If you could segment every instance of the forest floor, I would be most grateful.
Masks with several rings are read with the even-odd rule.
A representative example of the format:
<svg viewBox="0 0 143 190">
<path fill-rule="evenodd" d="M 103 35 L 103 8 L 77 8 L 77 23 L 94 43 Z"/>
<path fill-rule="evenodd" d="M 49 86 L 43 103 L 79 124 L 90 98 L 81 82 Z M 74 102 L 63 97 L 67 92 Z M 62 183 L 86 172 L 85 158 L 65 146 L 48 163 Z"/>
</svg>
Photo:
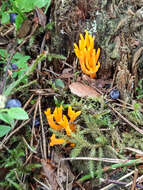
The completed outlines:
<svg viewBox="0 0 143 190">
<path fill-rule="evenodd" d="M 11 190 L 15 189 L 22 190 L 100 190 L 143 189 L 143 90 L 143 0 L 72 0 L 51 0 L 35 1 L 35 6 L 23 0 L 0 1 L 0 15 L 1 19 L 0 28 L 0 131 L 0 190 Z"/>
</svg>

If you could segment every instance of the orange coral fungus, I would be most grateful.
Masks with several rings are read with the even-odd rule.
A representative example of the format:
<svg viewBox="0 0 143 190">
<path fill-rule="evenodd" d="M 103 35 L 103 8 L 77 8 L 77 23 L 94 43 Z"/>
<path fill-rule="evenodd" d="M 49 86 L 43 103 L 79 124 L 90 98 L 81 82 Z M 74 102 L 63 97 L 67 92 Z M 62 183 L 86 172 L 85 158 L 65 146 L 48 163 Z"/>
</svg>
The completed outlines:
<svg viewBox="0 0 143 190">
<path fill-rule="evenodd" d="M 72 110 L 71 106 L 69 106 L 68 109 L 68 115 L 70 119 L 70 122 L 73 122 L 81 113 L 81 111 L 76 112 Z"/>
<path fill-rule="evenodd" d="M 68 107 L 68 115 L 70 119 L 70 120 L 69 122 L 67 116 L 63 114 L 63 110 L 62 105 L 58 108 L 56 107 L 52 115 L 51 112 L 50 108 L 48 108 L 45 112 L 45 114 L 47 118 L 49 125 L 52 129 L 59 130 L 63 130 L 63 129 L 65 130 L 67 135 L 70 136 L 72 131 L 75 131 L 75 124 L 71 123 L 74 122 L 77 117 L 81 114 L 81 111 L 76 112 L 72 110 L 71 106 Z"/>
<path fill-rule="evenodd" d="M 51 140 L 50 145 L 51 146 L 63 144 L 65 143 L 65 140 L 63 139 L 57 139 L 55 136 L 55 134 L 53 134 L 50 139 Z"/>
<path fill-rule="evenodd" d="M 47 118 L 49 124 L 51 128 L 57 130 L 61 130 L 62 128 L 62 126 L 58 125 L 54 122 L 54 117 L 56 121 L 57 121 L 57 115 L 55 114 L 54 114 L 57 108 L 55 110 L 53 114 L 51 114 L 51 111 L 49 107 L 45 112 L 45 114 Z M 56 119 L 55 116 L 56 115 Z M 61 113 L 61 112 L 60 111 L 60 113 Z M 57 123 L 58 123 L 59 122 L 57 122 Z"/>
<path fill-rule="evenodd" d="M 96 50 L 94 48 L 94 40 L 95 38 L 88 34 L 88 31 L 86 31 L 85 38 L 85 40 L 82 34 L 80 34 L 79 46 L 79 48 L 75 42 L 74 45 L 75 49 L 74 50 L 76 55 L 79 59 L 81 68 L 83 72 L 84 73 L 88 75 L 92 78 L 95 78 L 96 76 L 96 74 L 100 66 L 100 62 L 98 61 L 100 54 L 100 49 L 99 47 L 96 53 Z"/>
</svg>

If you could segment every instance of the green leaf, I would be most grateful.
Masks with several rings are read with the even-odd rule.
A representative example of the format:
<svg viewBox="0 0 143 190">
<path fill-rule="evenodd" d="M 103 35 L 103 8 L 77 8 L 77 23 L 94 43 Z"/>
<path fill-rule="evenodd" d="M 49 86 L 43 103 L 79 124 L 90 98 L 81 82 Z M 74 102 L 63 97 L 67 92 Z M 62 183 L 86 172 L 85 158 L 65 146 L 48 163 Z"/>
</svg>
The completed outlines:
<svg viewBox="0 0 143 190">
<path fill-rule="evenodd" d="M 60 79 L 56 79 L 55 82 L 55 86 L 57 87 L 64 88 L 65 87 L 64 82 Z"/>
<path fill-rule="evenodd" d="M 2 13 L 2 15 L 1 24 L 5 24 L 9 23 L 10 17 L 8 12 L 6 12 Z"/>
<path fill-rule="evenodd" d="M 36 6 L 40 8 L 44 7 L 48 2 L 48 4 L 52 1 L 48 0 L 34 0 L 35 2 L 34 1 L 34 6 Z"/>
<path fill-rule="evenodd" d="M 34 4 L 33 0 L 28 1 L 26 0 L 17 0 L 13 2 L 15 3 L 14 4 L 16 7 L 18 9 L 22 12 L 30 12 L 33 8 L 34 10 Z"/>
<path fill-rule="evenodd" d="M 14 2 L 16 7 L 21 11 L 24 12 L 29 12 L 33 10 L 33 8 L 34 10 L 36 6 L 40 8 L 44 7 L 48 2 L 48 5 L 50 0 L 29 0 L 31 1 L 25 0 L 15 0 L 15 2 Z"/>
<path fill-rule="evenodd" d="M 1 120 L 9 124 L 11 124 L 12 119 L 13 120 L 8 113 L 0 113 L 0 120 Z"/>
<path fill-rule="evenodd" d="M 22 120 L 27 120 L 29 118 L 28 115 L 24 109 L 20 108 L 11 108 L 8 110 L 8 114 L 10 114 L 10 115 L 13 119 Z"/>
<path fill-rule="evenodd" d="M 15 78 L 19 77 L 17 78 L 19 79 L 23 74 L 24 76 L 24 74 L 28 69 L 29 68 L 27 62 L 30 58 L 30 56 L 24 56 L 20 53 L 16 53 L 11 62 L 12 62 L 12 63 L 17 65 L 19 69 L 17 72 L 13 72 L 13 73 L 12 77 Z M 24 77 L 26 78 L 21 81 L 22 83 L 26 83 L 27 79 L 28 81 L 27 77 Z"/>
<path fill-rule="evenodd" d="M 16 23 L 15 21 L 16 25 L 16 29 L 18 30 L 21 26 L 21 25 L 23 22 L 23 17 L 20 15 L 19 14 L 16 18 Z"/>
<path fill-rule="evenodd" d="M 40 54 L 39 57 L 38 55 L 34 63 L 29 66 L 27 72 L 26 70 L 26 74 L 25 72 L 22 76 L 21 75 L 19 79 L 10 84 L 7 88 L 3 93 L 3 95 L 8 96 L 12 94 L 14 92 L 12 91 L 17 92 L 13 90 L 26 78 L 24 77 L 28 77 L 34 70 L 40 61 L 42 61 L 47 55 L 47 53 L 42 53 L 44 54 Z"/>
<path fill-rule="evenodd" d="M 9 133 L 9 132 L 11 129 L 11 127 L 7 125 L 0 125 L 0 137 L 2 137 Z"/>
<path fill-rule="evenodd" d="M 50 7 L 51 1 L 52 0 L 49 0 L 47 3 L 44 13 L 46 14 L 49 7 Z"/>
</svg>

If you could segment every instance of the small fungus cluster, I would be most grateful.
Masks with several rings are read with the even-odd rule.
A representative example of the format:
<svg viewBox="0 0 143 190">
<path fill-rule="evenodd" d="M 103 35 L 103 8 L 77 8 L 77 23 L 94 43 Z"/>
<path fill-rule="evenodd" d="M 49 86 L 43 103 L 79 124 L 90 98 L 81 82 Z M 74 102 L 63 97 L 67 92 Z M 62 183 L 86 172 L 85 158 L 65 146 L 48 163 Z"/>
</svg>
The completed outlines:
<svg viewBox="0 0 143 190">
<path fill-rule="evenodd" d="M 79 59 L 81 68 L 83 72 L 84 73 L 88 75 L 92 78 L 95 78 L 96 76 L 96 74 L 100 66 L 100 62 L 98 61 L 100 54 L 100 48 L 97 49 L 97 53 L 96 50 L 94 48 L 94 42 L 95 38 L 88 34 L 88 31 L 86 31 L 85 36 L 85 40 L 82 34 L 80 34 L 79 47 L 78 46 L 75 42 L 74 45 L 74 50 L 76 55 Z"/>
<path fill-rule="evenodd" d="M 76 129 L 76 125 L 73 123 L 77 117 L 81 114 L 81 111 L 78 111 L 76 112 L 72 110 L 71 106 L 68 107 L 68 113 L 69 121 L 67 117 L 67 116 L 63 114 L 63 109 L 62 104 L 60 107 L 56 107 L 54 110 L 53 114 L 51 114 L 51 110 L 49 107 L 45 112 L 45 114 L 47 118 L 49 126 L 53 129 L 56 130 L 65 130 L 66 134 L 69 136 L 71 136 L 71 132 L 74 132 Z M 56 138 L 56 136 L 57 135 L 53 134 L 50 139 L 50 146 L 52 146 L 66 143 L 66 141 L 65 140 L 61 138 L 61 139 Z"/>
</svg>

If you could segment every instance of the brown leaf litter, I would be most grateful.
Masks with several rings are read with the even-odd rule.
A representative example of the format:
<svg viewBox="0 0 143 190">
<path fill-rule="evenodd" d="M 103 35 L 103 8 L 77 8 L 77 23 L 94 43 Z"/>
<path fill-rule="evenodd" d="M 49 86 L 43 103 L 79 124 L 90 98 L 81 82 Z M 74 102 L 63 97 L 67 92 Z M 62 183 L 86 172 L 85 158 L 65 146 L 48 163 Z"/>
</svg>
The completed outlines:
<svg viewBox="0 0 143 190">
<path fill-rule="evenodd" d="M 99 97 L 100 95 L 95 89 L 87 85 L 83 84 L 79 82 L 73 82 L 73 83 L 69 85 L 69 86 L 71 93 L 72 93 L 80 97 Z"/>
</svg>

